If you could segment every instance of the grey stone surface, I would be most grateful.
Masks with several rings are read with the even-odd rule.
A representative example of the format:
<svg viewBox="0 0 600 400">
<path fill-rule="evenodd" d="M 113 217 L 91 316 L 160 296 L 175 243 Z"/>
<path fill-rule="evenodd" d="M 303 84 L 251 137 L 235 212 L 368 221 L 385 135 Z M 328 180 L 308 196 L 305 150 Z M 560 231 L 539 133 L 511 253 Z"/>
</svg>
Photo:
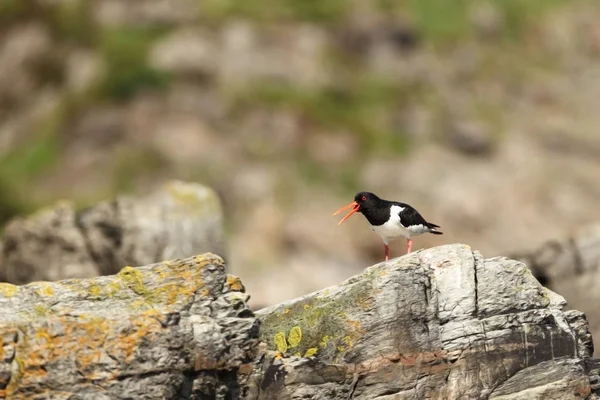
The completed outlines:
<svg viewBox="0 0 600 400">
<path fill-rule="evenodd" d="M 118 274 L 90 279 L 31 283 L 21 287 L 0 283 L 0 398 L 15 399 L 308 399 L 445 399 L 595 399 L 600 390 L 600 361 L 592 358 L 593 345 L 584 313 L 566 309 L 563 297 L 543 287 L 523 264 L 503 257 L 486 259 L 466 245 L 448 245 L 424 250 L 369 267 L 363 272 L 335 286 L 252 313 L 247 304 L 249 297 L 239 279 L 226 273 L 223 260 L 212 253 L 135 268 L 126 266 Z"/>
<path fill-rule="evenodd" d="M 258 349 L 258 322 L 246 305 L 248 297 L 238 279 L 226 274 L 223 259 L 208 253 L 200 256 L 164 262 L 138 268 L 126 267 L 116 275 L 85 280 L 66 280 L 54 283 L 38 282 L 19 287 L 4 283 L 0 285 L 0 332 L 3 343 L 0 360 L 0 398 L 17 399 L 210 399 L 237 398 L 249 371 L 247 364 L 255 360 Z"/>
<path fill-rule="evenodd" d="M 588 378 L 585 374 L 583 363 L 572 360 L 564 360 L 562 361 L 547 361 L 524 369 L 520 371 L 496 388 L 489 398 L 497 400 L 557 400 L 580 399 L 582 398 L 581 394 L 588 391 L 589 382 Z"/>
<path fill-rule="evenodd" d="M 257 399 L 466 399 L 585 398 L 592 394 L 591 378 L 595 374 L 589 366 L 593 348 L 584 314 L 577 311 L 564 311 L 565 299 L 540 285 L 524 264 L 505 258 L 485 259 L 465 245 L 449 245 L 421 251 L 371 267 L 340 285 L 258 311 L 257 315 L 262 322 L 260 336 L 271 351 L 281 351 L 285 356 L 263 364 L 254 373 L 252 398 Z"/>
<path fill-rule="evenodd" d="M 27 218 L 17 218 L 7 224 L 0 248 L 0 280 L 20 284 L 36 281 L 53 281 L 61 279 L 90 277 L 116 273 L 125 265 L 140 266 L 167 259 L 187 257 L 204 252 L 212 252 L 226 258 L 224 241 L 222 209 L 215 191 L 201 185 L 174 181 L 166 184 L 152 193 L 139 197 L 121 196 L 111 201 L 103 202 L 84 210 L 76 211 L 71 203 L 62 203 L 54 208 L 42 210 Z"/>
<path fill-rule="evenodd" d="M 511 256 L 511 258 L 521 261 L 529 267 L 537 278 L 548 287 L 564 296 L 571 307 L 584 312 L 589 321 L 590 330 L 594 337 L 600 337 L 600 292 L 596 288 L 600 278 L 600 224 L 591 224 L 570 236 L 546 242 L 540 248 L 524 250 Z"/>
</svg>

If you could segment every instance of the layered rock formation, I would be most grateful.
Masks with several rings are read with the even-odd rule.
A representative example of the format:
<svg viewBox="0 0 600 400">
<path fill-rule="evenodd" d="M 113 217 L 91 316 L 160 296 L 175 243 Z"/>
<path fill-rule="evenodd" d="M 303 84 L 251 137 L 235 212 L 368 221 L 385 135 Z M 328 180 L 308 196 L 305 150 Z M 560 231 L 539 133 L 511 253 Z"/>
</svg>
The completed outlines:
<svg viewBox="0 0 600 400">
<path fill-rule="evenodd" d="M 423 251 L 375 266 L 337 286 L 260 311 L 262 340 L 290 356 L 255 373 L 261 381 L 260 399 L 291 399 L 301 395 L 303 399 L 486 399 L 566 399 L 585 398 L 591 394 L 590 375 L 593 346 L 584 314 L 578 311 L 563 311 L 565 299 L 540 285 L 524 264 L 505 258 L 486 259 L 466 246 L 452 245 Z"/>
<path fill-rule="evenodd" d="M 117 273 L 124 265 L 144 265 L 168 259 L 187 257 L 205 252 L 213 252 L 224 256 L 225 252 L 221 204 L 214 191 L 202 185 L 172 181 L 147 195 L 138 197 L 120 196 L 113 200 L 99 203 L 85 210 L 75 210 L 73 204 L 64 202 L 55 207 L 39 211 L 31 217 L 14 219 L 6 226 L 0 248 L 0 280 L 20 284 L 35 281 L 90 277 Z"/>
<path fill-rule="evenodd" d="M 465 245 L 448 245 L 419 252 L 370 267 L 339 285 L 253 313 L 247 307 L 248 296 L 238 278 L 226 275 L 223 260 L 210 254 L 137 268 L 126 267 L 116 275 L 87 280 L 70 280 L 53 283 L 34 283 L 21 287 L 5 284 L 0 287 L 0 332 L 4 341 L 1 388 L 4 398 L 151 399 L 402 399 L 546 399 L 595 398 L 597 375 L 591 336 L 583 312 L 563 310 L 565 299 L 540 285 L 524 264 L 505 258 L 485 259 Z"/>
<path fill-rule="evenodd" d="M 239 398 L 244 379 L 250 371 L 247 364 L 256 359 L 258 323 L 246 305 L 247 297 L 239 280 L 225 274 L 223 259 L 210 254 L 137 268 L 126 267 L 114 276 L 85 280 L 69 280 L 53 283 L 34 283 L 20 287 L 7 284 L 0 285 L 0 331 L 3 342 L 0 370 L 0 398 L 17 399 L 182 399 Z"/>
<path fill-rule="evenodd" d="M 600 225 L 592 224 L 574 235 L 560 239 L 548 241 L 538 248 L 516 253 L 512 257 L 525 263 L 539 280 L 547 286 L 565 297 L 568 301 L 570 306 L 584 312 L 589 320 L 590 330 L 595 337 L 600 336 L 600 311 L 598 305 L 600 301 L 600 293 L 594 288 L 600 280 Z"/>
<path fill-rule="evenodd" d="M 241 267 L 252 270 L 257 304 L 271 304 L 337 283 L 350 267 L 370 264 L 380 258 L 381 244 L 368 230 L 347 235 L 327 218 L 305 218 L 312 213 L 326 215 L 348 202 L 352 192 L 366 189 L 413 205 L 445 228 L 444 241 L 469 243 L 488 254 L 507 254 L 520 242 L 533 247 L 591 220 L 600 220 L 597 184 L 600 168 L 598 52 L 600 48 L 600 9 L 595 1 L 539 1 L 539 7 L 524 1 L 433 2 L 413 1 L 271 1 L 267 7 L 258 2 L 214 0 L 5 0 L 0 3 L 0 221 L 60 198 L 101 199 L 118 187 L 141 188 L 171 175 L 201 180 L 216 188 L 230 207 L 230 245 Z M 280 274 L 296 267 L 319 280 L 298 280 L 298 274 Z M 258 284 L 279 273 L 279 290 Z M 423 236 L 416 245 L 427 247 L 443 243 Z M 319 275 L 324 264 L 334 274 Z"/>
</svg>

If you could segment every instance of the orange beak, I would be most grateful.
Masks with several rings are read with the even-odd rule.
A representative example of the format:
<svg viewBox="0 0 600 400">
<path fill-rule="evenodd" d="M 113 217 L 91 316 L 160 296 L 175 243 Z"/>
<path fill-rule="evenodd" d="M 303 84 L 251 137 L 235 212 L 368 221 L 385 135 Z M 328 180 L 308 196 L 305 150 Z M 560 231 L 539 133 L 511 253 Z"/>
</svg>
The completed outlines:
<svg viewBox="0 0 600 400">
<path fill-rule="evenodd" d="M 354 201 L 348 205 L 344 207 L 343 207 L 334 213 L 333 215 L 336 215 L 343 211 L 348 210 L 346 209 L 352 208 L 350 212 L 338 223 L 338 226 L 342 223 L 352 215 L 358 211 L 360 207 L 357 202 Z"/>
</svg>

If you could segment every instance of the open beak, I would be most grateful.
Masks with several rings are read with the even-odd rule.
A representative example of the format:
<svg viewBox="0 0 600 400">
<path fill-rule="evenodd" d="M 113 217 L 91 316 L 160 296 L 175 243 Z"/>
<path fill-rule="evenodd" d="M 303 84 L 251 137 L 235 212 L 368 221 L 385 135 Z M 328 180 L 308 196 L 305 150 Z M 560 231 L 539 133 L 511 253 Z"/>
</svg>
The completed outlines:
<svg viewBox="0 0 600 400">
<path fill-rule="evenodd" d="M 337 215 L 341 212 L 351 208 L 351 210 L 338 224 L 338 226 L 342 223 L 352 215 L 358 211 L 360 207 L 358 203 L 354 201 L 353 202 L 346 206 L 333 213 L 333 215 Z"/>
</svg>

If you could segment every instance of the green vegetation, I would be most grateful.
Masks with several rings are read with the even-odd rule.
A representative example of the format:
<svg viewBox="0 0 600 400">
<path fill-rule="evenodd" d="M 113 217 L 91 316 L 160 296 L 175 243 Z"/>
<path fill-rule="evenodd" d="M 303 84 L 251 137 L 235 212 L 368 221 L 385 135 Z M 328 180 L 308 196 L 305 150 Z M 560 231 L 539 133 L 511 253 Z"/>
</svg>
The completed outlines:
<svg viewBox="0 0 600 400">
<path fill-rule="evenodd" d="M 8 24 L 19 20 L 30 15 L 34 7 L 33 2 L 28 0 L 4 0 L 0 2 L 0 28 Z"/>
<path fill-rule="evenodd" d="M 434 42 L 445 41 L 452 41 L 466 36 L 471 33 L 472 26 L 468 21 L 468 13 L 470 0 L 455 0 L 451 1 L 439 0 L 409 0 L 406 4 L 413 18 L 418 30 L 426 39 Z"/>
<path fill-rule="evenodd" d="M 0 158 L 0 224 L 16 215 L 27 213 L 39 206 L 27 192 L 44 173 L 57 164 L 61 157 L 61 138 L 67 125 L 79 112 L 100 102 L 117 102 L 126 100 L 142 90 L 164 90 L 170 82 L 168 75 L 154 70 L 147 65 L 147 55 L 152 42 L 166 31 L 162 28 L 100 30 L 93 20 L 91 4 L 84 1 L 51 3 L 45 4 L 29 0 L 7 0 L 0 2 L 0 31 L 28 20 L 39 20 L 44 22 L 49 29 L 55 41 L 64 45 L 83 46 L 100 52 L 107 66 L 104 77 L 91 92 L 80 95 L 75 98 L 68 94 L 64 95 L 58 108 L 35 126 L 27 141 L 22 143 Z M 121 189 L 130 185 L 132 177 L 140 172 L 140 168 L 150 168 L 158 162 L 155 153 L 139 149 L 133 156 L 124 158 L 117 168 L 116 186 Z M 39 80 L 45 84 L 60 85 L 64 80 L 64 52 L 52 52 L 39 59 L 32 67 Z"/>
<path fill-rule="evenodd" d="M 201 9 L 203 18 L 209 21 L 218 20 L 234 17 L 238 17 L 265 22 L 279 22 L 283 20 L 308 21 L 319 23 L 328 23 L 340 21 L 349 10 L 352 1 L 346 0 L 266 0 L 259 2 L 248 2 L 232 0 L 208 0 L 202 2 Z"/>
<path fill-rule="evenodd" d="M 323 64 L 335 73 L 334 84 L 312 90 L 270 82 L 251 83 L 243 92 L 232 92 L 233 114 L 225 116 L 229 124 L 242 114 L 260 107 L 275 111 L 285 109 L 298 113 L 307 129 L 315 128 L 321 132 L 347 132 L 357 139 L 361 153 L 349 165 L 325 170 L 302 145 L 290 150 L 290 164 L 296 167 L 295 172 L 309 183 L 322 184 L 336 183 L 337 189 L 354 190 L 361 161 L 375 153 L 393 156 L 403 155 L 412 144 L 399 119 L 405 109 L 412 106 L 423 107 L 432 113 L 440 132 L 444 129 L 447 99 L 440 98 L 439 91 L 426 77 L 409 82 L 384 80 L 371 74 L 364 64 L 363 55 L 338 45 L 337 39 L 344 35 L 356 2 L 349 0 L 266 0 L 262 2 L 248 2 L 232 0 L 207 0 L 198 2 L 198 18 L 203 24 L 215 27 L 233 18 L 244 18 L 255 22 L 259 34 L 270 24 L 301 22 L 324 26 L 330 33 L 331 45 Z M 34 0 L 2 0 L 0 4 L 0 34 L 23 21 L 38 20 L 47 26 L 57 47 L 66 50 L 53 52 L 32 67 L 41 83 L 58 87 L 64 83 L 65 73 L 64 55 L 72 48 L 85 48 L 99 54 L 106 67 L 104 75 L 90 92 L 72 99 L 67 95 L 58 111 L 34 128 L 27 141 L 0 158 L 0 223 L 16 214 L 26 212 L 37 206 L 28 194 L 29 189 L 61 159 L 62 139 L 70 121 L 82 111 L 100 104 L 123 104 L 144 90 L 167 90 L 176 77 L 149 67 L 147 60 L 150 47 L 171 27 L 159 26 L 102 28 L 95 22 L 92 1 L 42 2 Z M 446 79 L 464 79 L 466 87 L 474 82 L 499 82 L 517 87 L 539 69 L 552 64 L 547 55 L 536 56 L 529 41 L 523 40 L 533 31 L 544 12 L 568 3 L 564 0 L 377 0 L 373 3 L 382 13 L 381 22 L 404 27 L 409 20 L 421 45 L 436 53 L 455 49 L 457 44 L 480 42 L 473 21 L 473 7 L 491 3 L 499 14 L 498 36 L 491 39 L 493 44 L 481 44 L 480 53 L 484 56 L 466 77 L 446 77 Z M 132 148 L 118 150 L 108 173 L 113 173 L 114 191 L 129 191 L 139 177 L 155 174 L 167 164 L 157 149 L 149 147 Z M 489 103 L 484 99 L 472 100 L 472 114 L 497 131 L 502 131 L 502 105 Z M 268 137 L 246 144 L 251 157 L 266 159 L 279 156 L 264 150 L 270 145 Z M 209 181 L 223 174 L 214 172 L 225 166 L 211 165 L 204 168 L 196 167 L 194 173 Z"/>
<path fill-rule="evenodd" d="M 0 178 L 0 226 L 16 215 L 24 213 L 31 209 L 31 206 L 22 197 L 15 193 L 15 183 L 11 180 L 1 177 Z"/>
<path fill-rule="evenodd" d="M 99 30 L 93 20 L 93 15 L 92 2 L 86 1 L 74 1 L 72 2 L 60 2 L 55 6 L 48 9 L 45 13 L 49 24 L 55 37 L 60 40 L 65 42 L 88 47 L 93 47 L 97 44 Z"/>
<path fill-rule="evenodd" d="M 99 48 L 107 67 L 104 79 L 98 87 L 97 94 L 100 99 L 120 101 L 129 99 L 141 90 L 148 89 L 165 89 L 169 83 L 169 75 L 155 70 L 147 64 L 147 57 L 150 46 L 164 31 L 160 29 L 120 29 L 101 32 Z"/>
<path fill-rule="evenodd" d="M 472 12 L 475 6 L 483 6 L 487 1 L 497 10 L 500 18 L 499 40 L 517 40 L 523 36 L 528 28 L 546 11 L 554 7 L 567 3 L 567 0 L 456 0 L 452 1 L 440 0 L 407 0 L 403 2 L 396 2 L 392 0 L 379 0 L 379 5 L 382 9 L 397 15 L 408 15 L 415 25 L 416 30 L 422 35 L 426 43 L 437 45 L 450 45 L 473 37 L 474 33 L 472 18 Z"/>
<path fill-rule="evenodd" d="M 400 106 L 407 98 L 406 88 L 401 88 L 391 83 L 372 80 L 359 79 L 342 87 L 335 87 L 314 91 L 304 91 L 288 86 L 263 84 L 250 89 L 238 97 L 238 107 L 244 108 L 259 105 L 275 109 L 280 108 L 292 108 L 297 110 L 312 123 L 324 128 L 333 130 L 338 129 L 346 130 L 358 137 L 361 143 L 361 148 L 365 151 L 375 151 L 390 150 L 395 153 L 406 151 L 407 142 L 403 133 L 398 131 L 389 120 L 388 115 L 390 111 Z M 417 87 L 412 94 L 416 95 Z"/>
<path fill-rule="evenodd" d="M 513 40 L 520 40 L 525 33 L 527 29 L 543 12 L 555 7 L 568 3 L 568 0 L 496 0 L 492 3 L 499 7 L 505 22 L 504 36 L 508 39 Z"/>
<path fill-rule="evenodd" d="M 37 206 L 27 194 L 27 189 L 33 183 L 33 179 L 41 174 L 58 161 L 59 157 L 59 142 L 56 136 L 43 136 L 29 143 L 21 146 L 4 156 L 0 158 L 0 225 L 15 215 L 31 211 Z"/>
<path fill-rule="evenodd" d="M 56 137 L 48 136 L 43 136 L 27 145 L 23 146 L 8 154 L 0 159 L 0 173 L 5 176 L 19 177 L 21 180 L 26 181 L 32 178 L 57 161 L 59 156 L 58 145 L 58 141 Z"/>
<path fill-rule="evenodd" d="M 97 28 L 92 19 L 92 3 L 86 1 L 58 2 L 54 4 L 51 2 L 42 2 L 35 0 L 2 0 L 0 3 L 0 29 L 12 26 L 24 21 L 31 20 L 41 20 L 47 25 L 55 38 L 64 41 L 80 45 L 93 46 L 97 32 Z"/>
<path fill-rule="evenodd" d="M 113 183 L 115 193 L 129 192 L 133 189 L 135 180 L 139 177 L 154 173 L 158 173 L 160 169 L 164 167 L 166 162 L 158 150 L 149 146 L 142 146 L 140 147 L 124 148 L 114 156 L 115 160 Z"/>
<path fill-rule="evenodd" d="M 463 39 L 473 34 L 470 12 L 475 4 L 487 1 L 494 5 L 506 22 L 503 33 L 508 38 L 515 39 L 537 17 L 545 10 L 558 5 L 565 4 L 566 0 L 408 0 L 401 1 L 388 0 L 377 0 L 374 5 L 391 18 L 408 16 L 425 39 L 435 44 L 452 43 L 459 39 Z M 262 2 L 243 2 L 232 0 L 206 0 L 199 5 L 201 18 L 210 23 L 236 17 L 263 22 L 279 22 L 288 20 L 330 24 L 342 24 L 356 3 L 350 0 L 266 0 Z"/>
</svg>

